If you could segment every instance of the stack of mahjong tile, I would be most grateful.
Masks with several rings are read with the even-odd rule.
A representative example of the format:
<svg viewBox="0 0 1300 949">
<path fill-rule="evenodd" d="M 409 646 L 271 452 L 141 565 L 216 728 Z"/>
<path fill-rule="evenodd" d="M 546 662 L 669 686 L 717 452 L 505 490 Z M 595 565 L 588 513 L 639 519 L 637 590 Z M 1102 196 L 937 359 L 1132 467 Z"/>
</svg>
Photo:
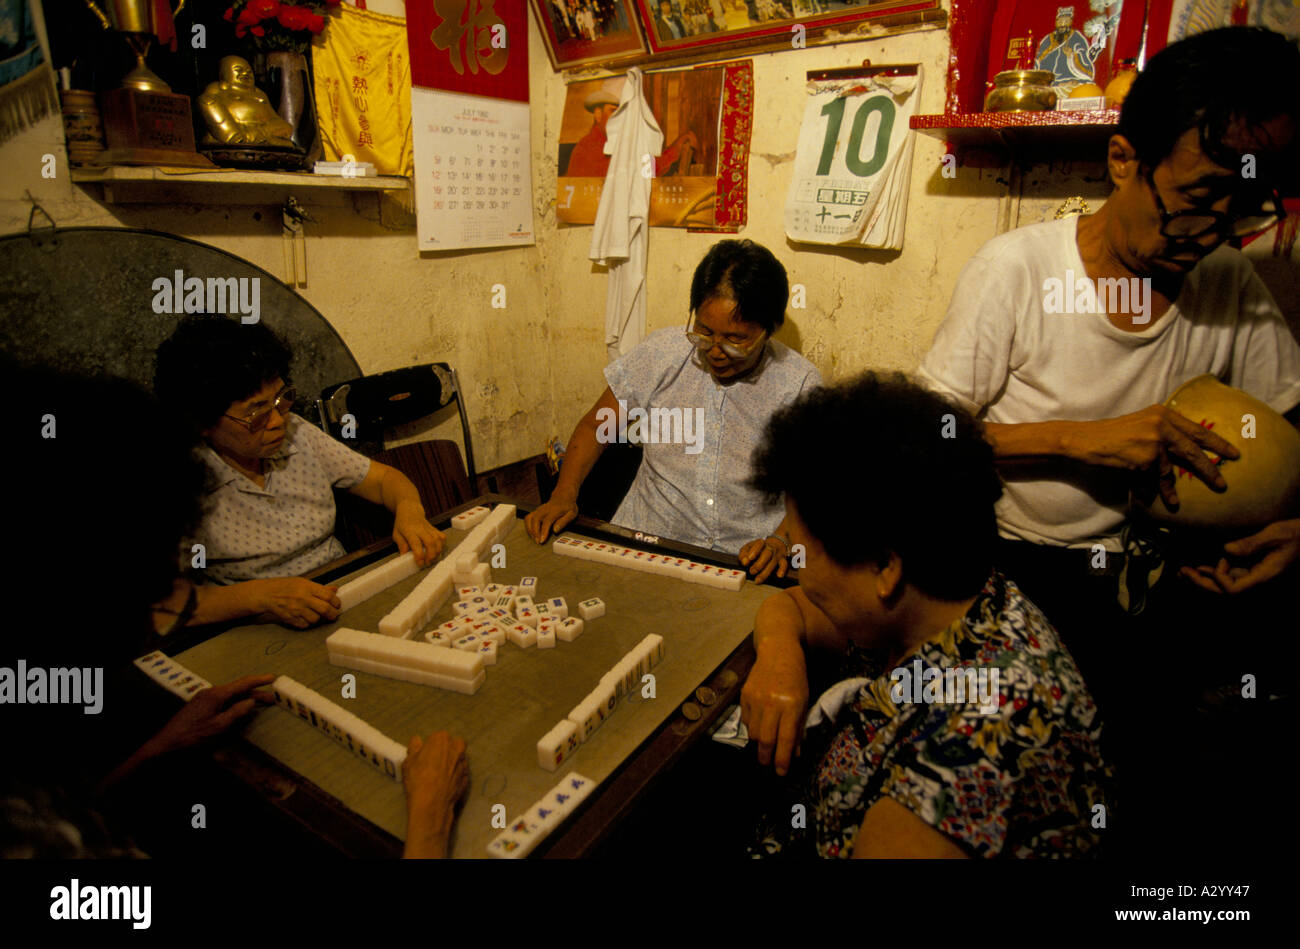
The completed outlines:
<svg viewBox="0 0 1300 949">
<path fill-rule="evenodd" d="M 520 591 L 537 591 L 537 577 L 523 577 L 518 587 L 498 584 L 461 586 L 456 592 L 459 599 L 452 605 L 458 616 L 423 635 L 429 644 L 479 652 L 487 665 L 495 664 L 499 644 L 508 639 L 522 649 L 537 645 L 541 649 L 554 648 L 558 640 L 571 642 L 582 634 L 589 610 L 583 609 L 584 618 L 570 617 L 565 599 L 557 596 L 536 604 L 531 595 Z M 592 616 L 603 614 L 603 603 L 599 613 L 591 612 Z"/>
<path fill-rule="evenodd" d="M 338 587 L 337 594 L 341 602 L 341 610 L 346 611 L 387 588 L 415 574 L 419 568 L 413 552 L 407 552 L 368 571 L 364 574 Z"/>
<path fill-rule="evenodd" d="M 484 506 L 476 506 L 467 511 L 451 517 L 452 528 L 468 532 L 489 516 L 491 510 Z"/>
<path fill-rule="evenodd" d="M 444 646 L 398 639 L 341 627 L 325 640 L 331 664 L 363 671 L 387 677 L 436 687 L 473 695 L 485 680 L 484 660 L 474 651 L 448 648 Z"/>
<path fill-rule="evenodd" d="M 393 780 L 401 781 L 402 766 L 406 756 L 406 748 L 390 739 L 355 715 L 289 677 L 280 676 L 270 685 L 278 705 L 294 713 L 365 759 Z"/>
<path fill-rule="evenodd" d="M 602 677 L 596 687 L 559 723 L 537 743 L 538 763 L 543 769 L 553 771 L 614 712 L 620 699 L 634 691 L 643 676 L 662 659 L 664 648 L 662 636 L 650 634 L 631 650 Z"/>
<path fill-rule="evenodd" d="M 156 651 L 133 661 L 136 665 L 158 684 L 185 700 L 189 701 L 200 690 L 211 687 L 211 683 L 182 666 L 160 651 Z"/>
<path fill-rule="evenodd" d="M 531 806 L 525 814 L 511 822 L 486 848 L 491 856 L 501 858 L 521 858 L 528 855 L 550 832 L 560 825 L 595 788 L 595 782 L 575 772 L 571 772 L 546 794 Z"/>
<path fill-rule="evenodd" d="M 379 631 L 384 635 L 408 639 L 426 626 L 451 593 L 456 584 L 466 582 L 470 576 L 485 582 L 490 576 L 489 564 L 478 562 L 483 553 L 506 536 L 514 526 L 515 505 L 498 505 L 480 519 L 470 531 L 469 535 L 443 560 L 436 564 L 411 592 L 389 613 L 380 620 Z"/>
<path fill-rule="evenodd" d="M 650 573 L 654 573 L 739 592 L 745 582 L 745 573 L 740 570 L 717 567 L 680 558 L 646 552 L 566 535 L 556 539 L 552 546 L 553 552 L 559 555 L 591 560 Z"/>
</svg>

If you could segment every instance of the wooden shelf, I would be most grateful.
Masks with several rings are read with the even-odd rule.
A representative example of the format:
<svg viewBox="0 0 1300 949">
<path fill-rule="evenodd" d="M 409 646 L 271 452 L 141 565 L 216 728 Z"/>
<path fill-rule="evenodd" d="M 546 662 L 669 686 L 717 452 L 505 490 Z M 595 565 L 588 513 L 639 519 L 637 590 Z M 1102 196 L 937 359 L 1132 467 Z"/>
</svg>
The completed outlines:
<svg viewBox="0 0 1300 949">
<path fill-rule="evenodd" d="M 1019 157 L 1039 156 L 1046 152 L 1057 158 L 1093 157 L 1103 161 L 1105 144 L 1118 127 L 1119 109 L 1099 110 L 928 114 L 912 116 L 909 127 L 962 147 L 992 147 L 1008 149 Z"/>
<path fill-rule="evenodd" d="M 72 169 L 71 180 L 78 185 L 101 186 L 105 202 L 112 204 L 139 203 L 169 204 L 180 203 L 226 205 L 257 204 L 281 204 L 290 194 L 304 199 L 332 192 L 369 192 L 404 191 L 411 187 L 410 179 L 401 176 L 345 177 L 302 172 L 215 170 L 171 167 L 118 165 L 103 167 L 84 166 Z"/>
</svg>

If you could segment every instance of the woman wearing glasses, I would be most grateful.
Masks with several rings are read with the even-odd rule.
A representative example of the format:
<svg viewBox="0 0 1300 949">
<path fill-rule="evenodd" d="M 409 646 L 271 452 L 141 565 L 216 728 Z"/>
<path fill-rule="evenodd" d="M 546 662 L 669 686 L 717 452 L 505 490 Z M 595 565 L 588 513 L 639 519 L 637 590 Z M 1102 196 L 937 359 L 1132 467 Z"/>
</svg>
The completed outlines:
<svg viewBox="0 0 1300 949">
<path fill-rule="evenodd" d="M 302 628 L 338 616 L 336 589 L 301 577 L 345 552 L 333 534 L 336 510 L 331 488 L 345 489 L 394 512 L 393 536 L 401 553 L 412 549 L 421 565 L 433 561 L 443 549 L 443 535 L 427 522 L 417 489 L 400 471 L 362 456 L 291 413 L 296 394 L 287 381 L 291 352 L 268 328 L 207 316 L 186 318 L 158 351 L 154 388 L 159 398 L 184 417 L 202 437 L 200 455 L 207 469 L 203 519 L 191 543 L 203 544 L 206 563 L 201 575 L 219 586 L 199 586 L 190 622 L 202 623 L 268 613 L 284 624 Z"/>
<path fill-rule="evenodd" d="M 573 432 L 553 497 L 525 519 L 529 534 L 539 543 L 577 517 L 578 490 L 608 442 L 624 439 L 644 445 L 643 458 L 635 480 L 612 520 L 622 526 L 731 554 L 738 554 L 758 582 L 787 569 L 788 539 L 780 528 L 784 511 L 745 485 L 750 459 L 770 415 L 806 390 L 822 384 L 818 372 L 807 360 L 771 337 L 783 323 L 789 288 L 785 270 L 769 250 L 751 241 L 723 240 L 713 246 L 694 271 L 686 330 L 665 330 L 652 334 L 637 348 L 605 369 L 607 388 Z"/>
</svg>

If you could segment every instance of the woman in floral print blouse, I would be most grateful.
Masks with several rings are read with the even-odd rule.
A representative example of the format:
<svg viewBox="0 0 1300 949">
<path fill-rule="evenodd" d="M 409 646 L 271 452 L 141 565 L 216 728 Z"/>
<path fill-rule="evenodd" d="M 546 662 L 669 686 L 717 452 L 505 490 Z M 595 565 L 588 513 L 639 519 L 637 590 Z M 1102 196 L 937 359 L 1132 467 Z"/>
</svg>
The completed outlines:
<svg viewBox="0 0 1300 949">
<path fill-rule="evenodd" d="M 1105 832 L 1110 779 L 1099 752 L 1100 720 L 1076 665 L 1043 614 L 1008 580 L 992 569 L 996 528 L 993 505 L 1001 491 L 990 448 L 970 415 L 905 379 L 868 374 L 846 385 L 812 391 L 773 418 L 755 461 L 754 487 L 786 498 L 792 541 L 806 549 L 798 586 L 765 600 L 755 620 L 756 663 L 742 691 L 742 719 L 758 745 L 759 760 L 785 775 L 802 734 L 810 698 L 804 648 L 835 649 L 853 663 L 857 676 L 826 692 L 808 720 L 832 720 L 808 731 L 821 754 L 797 800 L 806 805 L 807 828 L 791 827 L 790 810 L 760 829 L 757 853 L 813 851 L 824 857 L 1046 857 L 1094 854 Z M 840 445 L 852 433 L 887 449 L 844 479 Z M 833 491 L 836 481 L 854 487 L 850 502 Z"/>
</svg>

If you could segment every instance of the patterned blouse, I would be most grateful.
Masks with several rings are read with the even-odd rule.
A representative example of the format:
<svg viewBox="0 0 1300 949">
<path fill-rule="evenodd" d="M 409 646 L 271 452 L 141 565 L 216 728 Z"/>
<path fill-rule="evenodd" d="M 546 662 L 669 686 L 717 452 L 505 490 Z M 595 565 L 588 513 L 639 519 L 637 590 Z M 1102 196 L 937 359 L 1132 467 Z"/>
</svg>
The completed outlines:
<svg viewBox="0 0 1300 949">
<path fill-rule="evenodd" d="M 897 670 L 884 671 L 859 650 L 855 660 L 868 663 L 868 679 L 839 711 L 836 724 L 814 727 L 829 742 L 807 790 L 808 824 L 819 856 L 850 857 L 868 807 L 888 796 L 976 857 L 1075 857 L 1095 853 L 1106 820 L 1112 776 L 1098 752 L 1101 728 L 1095 705 L 1074 662 L 1043 614 L 1014 584 L 995 572 L 965 616 L 925 644 Z M 808 832 L 790 828 L 789 808 L 783 820 L 765 822 L 754 855 L 772 854 L 807 843 Z M 976 696 L 956 694 L 957 668 L 984 674 Z M 940 684 L 948 681 L 954 690 L 939 697 Z"/>
</svg>

